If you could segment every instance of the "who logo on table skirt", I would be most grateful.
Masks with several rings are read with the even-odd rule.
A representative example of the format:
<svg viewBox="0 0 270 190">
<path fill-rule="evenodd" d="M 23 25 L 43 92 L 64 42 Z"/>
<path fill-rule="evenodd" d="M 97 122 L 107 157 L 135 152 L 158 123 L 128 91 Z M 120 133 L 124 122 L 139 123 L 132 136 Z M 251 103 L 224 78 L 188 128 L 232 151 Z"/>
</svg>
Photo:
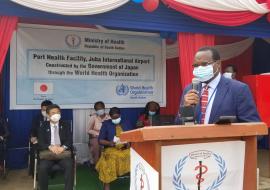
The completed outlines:
<svg viewBox="0 0 270 190">
<path fill-rule="evenodd" d="M 182 190 L 217 190 L 215 189 L 224 190 L 232 189 L 235 190 L 243 190 L 243 184 L 244 163 L 245 153 L 245 142 L 239 141 L 227 141 L 229 142 L 207 143 L 192 144 L 182 145 L 162 146 L 161 153 L 162 167 L 162 175 L 161 177 L 163 190 L 169 189 Z"/>
</svg>

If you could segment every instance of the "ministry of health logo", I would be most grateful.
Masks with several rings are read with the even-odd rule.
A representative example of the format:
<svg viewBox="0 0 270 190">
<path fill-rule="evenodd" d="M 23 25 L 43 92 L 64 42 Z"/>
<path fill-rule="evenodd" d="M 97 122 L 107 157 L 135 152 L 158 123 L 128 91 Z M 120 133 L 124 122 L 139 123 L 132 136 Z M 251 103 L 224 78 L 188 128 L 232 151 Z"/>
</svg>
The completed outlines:
<svg viewBox="0 0 270 190">
<path fill-rule="evenodd" d="M 116 87 L 116 91 L 117 95 L 122 96 L 124 96 L 128 94 L 129 90 L 129 89 L 128 85 L 120 84 L 122 85 L 117 85 Z"/>
<path fill-rule="evenodd" d="M 204 150 L 200 150 L 189 153 L 188 155 L 187 155 L 179 159 L 175 166 L 173 176 L 173 180 L 172 182 L 175 188 L 175 190 L 190 190 L 190 189 L 183 181 L 183 169 L 186 164 L 191 160 L 196 160 L 196 166 L 195 164 L 193 169 L 191 166 L 191 170 L 195 170 L 197 173 L 194 177 L 194 184 L 196 184 L 198 190 L 217 190 L 218 188 L 222 183 L 226 177 L 227 171 L 227 169 L 225 161 L 222 157 L 217 154 L 210 151 Z M 206 179 L 204 175 L 208 172 L 209 168 L 208 168 L 207 164 L 205 164 L 206 161 L 210 161 L 217 165 L 218 171 L 214 172 L 218 174 L 216 178 L 209 184 L 211 185 L 203 185 L 203 184 Z M 204 188 L 201 187 L 204 186 Z"/>
<path fill-rule="evenodd" d="M 135 171 L 135 190 L 150 190 L 150 186 L 148 177 L 146 171 L 145 173 L 145 169 L 142 163 L 138 163 L 136 166 Z"/>
<path fill-rule="evenodd" d="M 80 47 L 81 41 L 81 37 L 75 34 L 69 34 L 65 37 L 65 41 L 68 46 L 73 49 L 76 49 Z"/>
</svg>

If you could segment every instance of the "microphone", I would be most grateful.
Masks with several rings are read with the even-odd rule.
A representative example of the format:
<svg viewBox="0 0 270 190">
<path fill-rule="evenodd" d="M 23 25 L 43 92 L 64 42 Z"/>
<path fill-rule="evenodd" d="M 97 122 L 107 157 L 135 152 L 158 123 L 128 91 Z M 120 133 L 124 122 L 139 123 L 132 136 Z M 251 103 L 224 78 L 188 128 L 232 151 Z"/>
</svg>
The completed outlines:
<svg viewBox="0 0 270 190">
<path fill-rule="evenodd" d="M 198 96 L 199 94 L 201 83 L 198 78 L 193 78 L 192 81 L 192 89 L 197 91 Z M 193 108 L 194 124 L 196 124 L 196 119 L 195 121 L 196 115 L 195 106 L 197 105 L 193 105 L 192 108 Z"/>
<path fill-rule="evenodd" d="M 192 89 L 197 90 L 195 91 L 199 92 L 200 82 L 197 78 L 193 78 L 192 81 Z"/>
<path fill-rule="evenodd" d="M 195 117 L 196 117 L 195 110 L 195 106 L 197 105 L 190 105 L 192 106 L 182 107 L 181 106 L 181 110 L 180 110 L 183 121 L 185 125 L 189 125 L 193 124 L 192 125 L 196 124 Z M 192 89 L 197 91 L 199 94 L 199 89 L 201 84 L 199 80 L 197 78 L 193 78 L 192 81 Z"/>
</svg>

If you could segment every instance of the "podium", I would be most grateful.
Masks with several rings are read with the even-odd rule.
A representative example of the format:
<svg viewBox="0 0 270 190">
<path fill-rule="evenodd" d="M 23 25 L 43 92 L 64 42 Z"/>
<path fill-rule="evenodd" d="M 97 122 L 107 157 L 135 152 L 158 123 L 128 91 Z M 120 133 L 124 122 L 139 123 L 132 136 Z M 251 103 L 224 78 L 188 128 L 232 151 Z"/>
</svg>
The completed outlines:
<svg viewBox="0 0 270 190">
<path fill-rule="evenodd" d="M 217 125 L 211 124 L 205 125 L 183 126 L 179 125 L 169 126 L 155 126 L 138 129 L 131 131 L 123 132 L 120 136 L 121 141 L 126 141 L 131 142 L 131 147 L 147 162 L 156 170 L 159 172 L 159 189 L 161 189 L 161 150 L 162 146 L 177 145 L 184 145 L 202 143 L 236 141 L 245 141 L 245 155 L 244 159 L 245 161 L 243 175 L 243 190 L 255 190 L 257 185 L 256 179 L 257 177 L 256 170 L 257 172 L 257 135 L 265 135 L 269 132 L 265 123 L 257 122 L 255 123 L 237 123 L 229 125 Z"/>
</svg>

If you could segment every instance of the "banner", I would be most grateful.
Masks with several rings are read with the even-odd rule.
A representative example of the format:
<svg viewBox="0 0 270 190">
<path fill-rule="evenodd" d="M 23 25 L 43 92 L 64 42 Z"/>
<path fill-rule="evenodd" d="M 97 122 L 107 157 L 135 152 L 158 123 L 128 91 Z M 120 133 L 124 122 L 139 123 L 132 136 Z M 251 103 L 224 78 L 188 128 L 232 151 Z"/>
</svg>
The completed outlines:
<svg viewBox="0 0 270 190">
<path fill-rule="evenodd" d="M 162 190 L 189 190 L 193 189 L 208 190 L 226 190 L 230 189 L 237 190 L 243 190 L 243 177 L 244 169 L 245 147 L 245 142 L 241 141 L 229 141 L 227 142 L 208 143 L 192 144 L 180 145 L 166 146 L 162 146 L 161 153 L 162 157 L 161 159 L 162 163 L 161 168 L 162 174 L 161 178 L 162 182 Z"/>
<path fill-rule="evenodd" d="M 146 162 L 135 150 L 131 148 L 130 150 L 131 160 L 131 171 L 130 190 L 159 190 L 159 173 Z"/>
<path fill-rule="evenodd" d="M 11 48 L 10 87 L 11 100 L 10 105 L 11 109 L 39 109 L 41 101 L 45 99 L 49 99 L 58 104 L 63 108 L 91 108 L 96 101 L 103 101 L 107 107 L 117 106 L 118 107 L 144 107 L 147 102 L 153 100 L 158 102 L 162 106 L 166 106 L 166 83 L 165 44 L 158 34 L 121 31 L 104 30 L 53 26 L 24 24 L 20 24 L 15 34 L 14 32 Z"/>
</svg>

